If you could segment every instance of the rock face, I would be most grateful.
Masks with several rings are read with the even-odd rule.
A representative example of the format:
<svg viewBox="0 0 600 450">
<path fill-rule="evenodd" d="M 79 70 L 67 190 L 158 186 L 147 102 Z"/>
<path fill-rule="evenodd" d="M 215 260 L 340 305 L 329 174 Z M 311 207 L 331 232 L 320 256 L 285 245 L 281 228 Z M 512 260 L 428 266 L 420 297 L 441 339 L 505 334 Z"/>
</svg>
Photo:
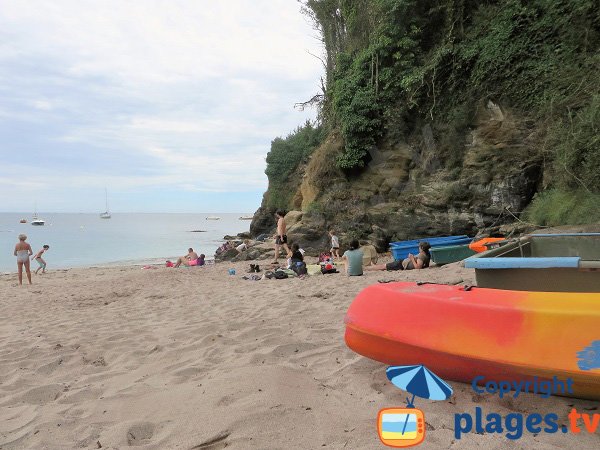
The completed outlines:
<svg viewBox="0 0 600 450">
<path fill-rule="evenodd" d="M 380 251 L 386 250 L 390 241 L 440 235 L 459 234 L 474 235 L 484 229 L 495 231 L 504 223 L 512 222 L 529 203 L 541 182 L 542 172 L 542 158 L 538 148 L 534 123 L 493 101 L 482 102 L 473 108 L 469 125 L 460 133 L 453 132 L 454 139 L 447 138 L 451 131 L 444 128 L 444 124 L 429 123 L 415 124 L 413 133 L 405 140 L 383 139 L 379 147 L 370 150 L 370 160 L 359 174 L 344 174 L 335 168 L 335 158 L 341 147 L 340 138 L 332 135 L 312 154 L 309 162 L 295 172 L 304 174 L 290 209 L 301 204 L 302 210 L 290 212 L 288 237 L 314 255 L 329 248 L 328 228 L 334 228 L 341 240 L 342 250 L 353 237 L 373 244 Z M 251 226 L 252 235 L 274 229 L 273 211 L 263 206 L 257 212 Z"/>
<path fill-rule="evenodd" d="M 297 222 L 288 229 L 287 233 L 290 244 L 297 243 L 304 249 L 307 255 L 312 256 L 317 256 L 322 251 L 329 248 L 326 221 L 324 217 L 316 217 L 309 214 L 302 216 L 302 220 Z"/>
<path fill-rule="evenodd" d="M 275 209 L 261 206 L 255 213 L 251 222 L 250 227 L 250 234 L 254 237 L 264 233 L 269 233 L 274 232 L 276 226 L 276 222 L 274 217 L 275 213 Z"/>
</svg>

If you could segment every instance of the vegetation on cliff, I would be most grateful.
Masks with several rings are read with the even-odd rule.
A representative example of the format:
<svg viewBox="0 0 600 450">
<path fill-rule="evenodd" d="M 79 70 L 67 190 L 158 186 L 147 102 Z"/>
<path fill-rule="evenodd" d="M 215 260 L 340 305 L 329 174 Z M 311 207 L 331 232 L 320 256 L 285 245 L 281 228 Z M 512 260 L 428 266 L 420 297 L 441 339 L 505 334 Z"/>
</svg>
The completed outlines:
<svg viewBox="0 0 600 450">
<path fill-rule="evenodd" d="M 271 142 L 271 149 L 266 158 L 267 166 L 266 171 L 269 181 L 269 190 L 266 197 L 266 206 L 273 209 L 288 209 L 293 196 L 301 180 L 299 175 L 296 171 L 299 165 L 307 162 L 308 157 L 321 142 L 323 138 L 323 128 L 308 121 L 304 125 L 297 128 L 285 138 L 277 137 Z"/>
<path fill-rule="evenodd" d="M 372 159 L 375 149 L 413 141 L 426 124 L 438 143 L 434 156 L 448 183 L 461 192 L 447 200 L 456 205 L 466 204 L 474 194 L 459 186 L 465 183 L 464 172 L 469 163 L 466 138 L 476 119 L 476 104 L 490 100 L 516 112 L 525 124 L 523 133 L 534 153 L 527 156 L 529 166 L 538 165 L 540 170 L 531 172 L 536 179 L 534 189 L 538 193 L 529 209 L 529 218 L 550 225 L 596 220 L 598 215 L 586 214 L 586 204 L 594 209 L 600 190 L 600 14 L 596 0 L 306 0 L 303 10 L 314 22 L 321 34 L 325 50 L 326 81 L 324 93 L 318 96 L 321 122 L 326 133 L 340 133 L 343 143 L 340 150 L 329 158 L 348 177 L 357 176 Z M 291 173 L 310 152 L 305 145 L 302 159 L 291 151 L 285 170 L 279 170 L 268 160 L 269 190 L 285 180 L 273 178 L 269 173 Z M 508 152 L 499 166 L 489 166 L 488 171 L 500 170 L 520 155 Z M 560 205 L 578 205 L 574 214 L 554 214 Z M 310 141 L 312 148 L 324 136 L 314 139 L 297 131 L 293 139 Z M 293 193 L 287 197 L 273 200 L 277 206 L 289 206 Z M 487 157 L 496 156 L 492 148 Z"/>
</svg>

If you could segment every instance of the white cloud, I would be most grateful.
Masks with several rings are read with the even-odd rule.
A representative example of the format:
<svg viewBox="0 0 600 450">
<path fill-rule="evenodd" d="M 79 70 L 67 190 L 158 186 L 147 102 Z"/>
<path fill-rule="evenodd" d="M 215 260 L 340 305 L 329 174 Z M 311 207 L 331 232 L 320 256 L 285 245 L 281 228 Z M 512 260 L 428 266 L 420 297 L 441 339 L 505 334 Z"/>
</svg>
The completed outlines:
<svg viewBox="0 0 600 450">
<path fill-rule="evenodd" d="M 165 184 L 187 190 L 236 190 L 265 188 L 264 159 L 272 139 L 288 132 L 314 113 L 293 111 L 293 103 L 310 98 L 317 88 L 322 69 L 319 61 L 306 52 L 320 53 L 312 28 L 301 14 L 297 2 L 290 0 L 232 0 L 210 1 L 174 0 L 143 0 L 121 1 L 69 0 L 16 2 L 0 0 L 0 81 L 1 117 L 9 124 L 0 131 L 0 140 L 9 144 L 0 149 L 5 168 L 20 161 L 15 145 L 27 154 L 26 171 L 38 173 L 36 183 L 26 185 L 0 168 L 0 183 L 28 190 L 51 186 L 105 185 L 108 181 L 123 190 Z M 119 174 L 110 171 L 111 161 L 119 160 Z M 56 167 L 51 173 L 39 170 L 50 163 Z"/>
</svg>

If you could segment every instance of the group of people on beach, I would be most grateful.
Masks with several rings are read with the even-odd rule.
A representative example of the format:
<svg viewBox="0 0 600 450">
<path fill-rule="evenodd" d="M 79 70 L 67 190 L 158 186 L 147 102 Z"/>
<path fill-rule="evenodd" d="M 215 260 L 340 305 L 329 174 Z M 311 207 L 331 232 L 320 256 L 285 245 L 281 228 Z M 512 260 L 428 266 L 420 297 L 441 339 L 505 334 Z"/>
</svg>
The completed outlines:
<svg viewBox="0 0 600 450">
<path fill-rule="evenodd" d="M 429 251 L 430 245 L 428 242 L 424 241 L 419 244 L 419 253 L 416 255 L 409 253 L 406 259 L 391 262 L 386 264 L 371 264 L 363 267 L 364 258 L 365 256 L 357 239 L 353 239 L 349 244 L 349 248 L 341 257 L 345 264 L 345 272 L 347 276 L 358 276 L 363 275 L 363 270 L 372 271 L 385 270 L 389 271 L 423 269 L 429 267 L 431 256 Z M 286 233 L 285 213 L 281 210 L 277 210 L 275 214 L 277 222 L 277 232 L 274 237 L 275 241 L 275 257 L 272 264 L 277 265 L 282 246 L 286 252 L 290 262 L 303 261 L 303 253 L 297 244 L 293 244 L 291 250 L 288 245 L 288 237 Z M 334 230 L 330 229 L 328 233 L 331 240 L 331 246 L 330 251 L 331 259 L 340 257 L 339 251 L 340 247 L 339 239 Z"/>
<path fill-rule="evenodd" d="M 32 284 L 32 280 L 30 268 L 30 258 L 38 263 L 39 267 L 35 270 L 36 276 L 41 268 L 43 274 L 46 272 L 46 262 L 42 256 L 49 249 L 49 245 L 45 245 L 34 255 L 31 245 L 26 242 L 27 238 L 26 234 L 21 234 L 18 236 L 19 242 L 15 245 L 14 254 L 17 259 L 18 275 L 19 285 L 22 285 L 23 271 L 23 267 L 25 269 L 29 284 Z"/>
<path fill-rule="evenodd" d="M 340 245 L 339 238 L 331 228 L 328 232 L 331 242 L 328 261 L 333 262 L 334 258 L 340 259 L 344 262 L 346 276 L 358 276 L 363 275 L 363 270 L 371 271 L 384 270 L 388 271 L 422 269 L 428 267 L 431 259 L 429 243 L 422 241 L 419 245 L 419 251 L 418 255 L 408 254 L 407 258 L 385 264 L 373 264 L 372 260 L 368 260 L 368 265 L 364 265 L 365 255 L 357 239 L 351 240 L 348 248 L 340 258 Z M 304 265 L 304 252 L 296 242 L 290 248 L 286 232 L 285 213 L 281 210 L 277 210 L 275 214 L 277 222 L 277 230 L 274 237 L 275 243 L 275 249 L 273 265 L 277 265 L 282 247 L 287 255 L 289 269 Z M 14 254 L 17 258 L 19 284 L 22 285 L 22 273 L 24 267 L 30 284 L 32 284 L 30 268 L 30 257 L 39 264 L 36 274 L 41 270 L 46 273 L 46 262 L 42 256 L 50 247 L 46 244 L 34 255 L 30 244 L 26 242 L 27 235 L 21 234 L 15 247 Z M 197 253 L 190 247 L 187 254 L 178 258 L 174 263 L 170 261 L 165 262 L 167 267 L 193 266 L 205 266 L 205 255 Z M 235 249 L 240 253 L 247 250 L 250 245 L 250 241 L 246 239 L 240 245 L 230 247 Z"/>
</svg>

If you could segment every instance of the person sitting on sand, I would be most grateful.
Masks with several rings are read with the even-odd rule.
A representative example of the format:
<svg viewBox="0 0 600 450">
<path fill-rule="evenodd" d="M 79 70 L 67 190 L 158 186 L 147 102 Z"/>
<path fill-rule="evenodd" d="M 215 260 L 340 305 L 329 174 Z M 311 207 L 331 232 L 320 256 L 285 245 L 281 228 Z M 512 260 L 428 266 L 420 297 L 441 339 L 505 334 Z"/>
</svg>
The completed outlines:
<svg viewBox="0 0 600 450">
<path fill-rule="evenodd" d="M 205 256 L 204 254 L 200 254 L 197 260 L 197 264 L 195 265 L 201 266 L 205 265 Z"/>
<path fill-rule="evenodd" d="M 241 243 L 241 244 L 234 248 L 239 252 L 237 253 L 241 253 L 249 248 L 250 241 L 247 239 Z"/>
<path fill-rule="evenodd" d="M 178 258 L 178 259 L 174 267 L 178 267 L 182 264 L 186 266 L 192 266 L 197 265 L 198 255 L 192 248 L 188 248 L 188 254 L 184 256 Z"/>
<path fill-rule="evenodd" d="M 277 219 L 277 234 L 273 237 L 275 237 L 275 255 L 274 260 L 271 264 L 277 264 L 281 246 L 283 246 L 287 254 L 290 255 L 290 250 L 287 243 L 286 226 L 284 218 L 285 214 L 282 210 L 277 210 L 275 215 Z"/>
<path fill-rule="evenodd" d="M 288 261 L 290 266 L 294 265 L 297 262 L 303 262 L 303 253 L 298 244 L 294 243 L 291 248 L 291 255 Z"/>
<path fill-rule="evenodd" d="M 288 261 L 288 268 L 294 271 L 299 276 L 305 276 L 307 273 L 306 265 L 304 261 L 304 252 L 297 243 L 293 243 L 291 249 L 291 255 Z"/>
<path fill-rule="evenodd" d="M 358 276 L 363 275 L 363 252 L 359 248 L 360 245 L 358 240 L 355 239 L 351 241 L 349 249 L 343 254 L 342 259 L 345 260 L 345 268 L 347 276 Z"/>
<path fill-rule="evenodd" d="M 30 268 L 30 261 L 29 259 L 33 252 L 30 244 L 26 243 L 27 236 L 25 234 L 21 234 L 17 237 L 19 238 L 19 242 L 15 245 L 14 254 L 17 258 L 18 274 L 19 285 L 22 285 L 22 279 L 23 265 L 25 268 L 29 284 L 32 284 Z"/>
<path fill-rule="evenodd" d="M 364 269 L 368 270 L 387 270 L 389 271 L 404 270 L 423 269 L 429 267 L 431 256 L 429 250 L 431 246 L 428 242 L 423 241 L 419 243 L 419 252 L 416 257 L 412 254 L 409 253 L 407 258 L 401 261 L 394 261 L 384 264 L 369 266 Z"/>
<path fill-rule="evenodd" d="M 42 257 L 43 253 L 49 249 L 49 245 L 44 245 L 43 247 L 33 258 L 39 265 L 40 266 L 36 269 L 35 274 L 37 275 L 39 270 L 42 269 L 42 274 L 46 273 L 46 262 Z"/>
</svg>

